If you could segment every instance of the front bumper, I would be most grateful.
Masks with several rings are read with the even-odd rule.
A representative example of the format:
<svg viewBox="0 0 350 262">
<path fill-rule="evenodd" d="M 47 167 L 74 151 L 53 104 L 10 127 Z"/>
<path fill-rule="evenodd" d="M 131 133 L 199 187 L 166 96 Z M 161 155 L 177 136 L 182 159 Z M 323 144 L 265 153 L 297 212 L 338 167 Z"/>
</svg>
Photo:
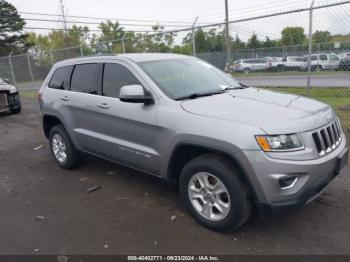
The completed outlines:
<svg viewBox="0 0 350 262">
<path fill-rule="evenodd" d="M 330 182 L 340 173 L 339 166 L 340 158 L 348 155 L 348 149 L 346 146 L 346 139 L 344 138 L 338 148 L 328 155 L 318 159 L 302 161 L 282 160 L 271 158 L 262 151 L 246 151 L 245 154 L 249 160 L 254 172 L 254 185 L 256 200 L 256 205 L 258 210 L 261 215 L 274 215 L 287 210 L 299 208 L 316 198 L 322 193 Z M 280 177 L 296 177 L 297 179 L 295 183 L 292 187 L 283 189 L 279 183 Z"/>
<path fill-rule="evenodd" d="M 11 93 L 7 91 L 1 91 L 0 94 L 0 112 L 7 110 L 10 108 L 13 109 L 18 109 L 20 106 L 20 101 L 19 94 L 18 92 L 12 93 Z"/>
</svg>

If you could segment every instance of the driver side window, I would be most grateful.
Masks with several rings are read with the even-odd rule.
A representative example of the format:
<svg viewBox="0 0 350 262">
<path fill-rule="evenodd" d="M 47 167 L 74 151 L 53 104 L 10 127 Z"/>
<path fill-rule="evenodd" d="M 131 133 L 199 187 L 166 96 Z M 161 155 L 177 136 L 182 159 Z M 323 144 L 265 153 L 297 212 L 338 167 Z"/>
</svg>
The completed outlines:
<svg viewBox="0 0 350 262">
<path fill-rule="evenodd" d="M 114 63 L 107 63 L 104 65 L 103 80 L 103 91 L 102 91 L 104 96 L 115 98 L 119 98 L 119 95 L 121 87 L 127 85 L 141 85 L 141 84 L 131 71 L 122 65 Z"/>
</svg>

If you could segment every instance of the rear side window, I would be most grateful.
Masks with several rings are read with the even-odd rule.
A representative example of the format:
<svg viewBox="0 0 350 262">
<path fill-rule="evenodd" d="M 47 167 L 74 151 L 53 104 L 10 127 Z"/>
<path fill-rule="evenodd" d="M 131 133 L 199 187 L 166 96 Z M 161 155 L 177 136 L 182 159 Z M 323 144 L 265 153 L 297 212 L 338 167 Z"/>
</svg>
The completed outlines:
<svg viewBox="0 0 350 262">
<path fill-rule="evenodd" d="M 330 55 L 330 60 L 334 61 L 338 61 L 339 59 L 339 57 L 335 55 Z"/>
<path fill-rule="evenodd" d="M 317 59 L 317 55 L 312 55 L 311 58 L 312 61 L 316 61 Z"/>
<path fill-rule="evenodd" d="M 260 60 L 256 60 L 255 63 L 263 64 L 267 62 L 264 60 L 258 59 Z"/>
<path fill-rule="evenodd" d="M 67 90 L 69 89 L 71 72 L 72 72 L 73 66 L 63 66 L 65 67 L 58 68 L 54 73 L 49 83 L 48 87 L 51 88 L 56 89 Z"/>
<path fill-rule="evenodd" d="M 327 55 L 320 55 L 320 60 L 325 61 L 329 60 L 328 59 Z"/>
<path fill-rule="evenodd" d="M 137 79 L 132 72 L 125 67 L 119 64 L 105 64 L 104 68 L 103 83 L 103 95 L 106 96 L 115 98 L 119 98 L 119 95 L 121 87 L 127 85 L 134 85 L 136 84 L 141 85 L 139 81 Z"/>
<path fill-rule="evenodd" d="M 71 82 L 71 86 L 70 90 L 76 92 L 93 94 L 97 94 L 98 87 L 97 84 L 97 68 L 98 68 L 97 64 L 80 64 L 75 66 L 72 77 Z"/>
</svg>

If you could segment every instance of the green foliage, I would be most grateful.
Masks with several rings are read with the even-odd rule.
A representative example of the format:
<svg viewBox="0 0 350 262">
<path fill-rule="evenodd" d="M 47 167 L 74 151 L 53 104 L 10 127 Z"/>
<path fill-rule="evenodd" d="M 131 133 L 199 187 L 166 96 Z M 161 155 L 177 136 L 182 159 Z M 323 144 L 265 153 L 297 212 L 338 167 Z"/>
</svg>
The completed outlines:
<svg viewBox="0 0 350 262">
<path fill-rule="evenodd" d="M 306 41 L 306 37 L 304 31 L 305 30 L 301 27 L 287 27 L 283 29 L 282 32 L 281 44 L 285 46 L 300 45 L 304 44 Z"/>
<path fill-rule="evenodd" d="M 250 39 L 249 37 L 247 44 L 247 47 L 250 49 L 260 48 L 262 45 L 261 41 L 260 41 L 255 33 L 254 32 Z"/>
<path fill-rule="evenodd" d="M 331 37 L 331 33 L 328 31 L 316 31 L 313 35 L 313 42 L 316 43 L 325 43 L 330 41 L 332 36 Z"/>
<path fill-rule="evenodd" d="M 9 53 L 13 51 L 15 53 L 25 52 L 28 46 L 25 44 L 25 40 L 26 36 L 23 32 L 23 28 L 26 22 L 21 18 L 16 9 L 13 5 L 8 2 L 4 0 L 0 0 L 0 56 L 4 56 L 9 55 Z"/>
</svg>

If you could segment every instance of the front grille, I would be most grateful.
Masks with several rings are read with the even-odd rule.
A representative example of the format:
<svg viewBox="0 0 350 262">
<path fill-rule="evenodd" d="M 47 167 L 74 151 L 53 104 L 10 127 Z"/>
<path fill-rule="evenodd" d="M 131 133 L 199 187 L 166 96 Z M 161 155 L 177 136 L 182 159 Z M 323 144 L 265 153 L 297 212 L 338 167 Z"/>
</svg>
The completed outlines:
<svg viewBox="0 0 350 262">
<path fill-rule="evenodd" d="M 0 109 L 4 107 L 7 107 L 7 97 L 6 93 L 0 93 Z"/>
<path fill-rule="evenodd" d="M 319 156 L 323 156 L 331 152 L 337 148 L 339 146 L 342 139 L 342 133 L 341 128 L 338 121 L 334 121 L 334 122 L 327 126 L 320 129 L 312 134 L 315 143 Z"/>
</svg>

